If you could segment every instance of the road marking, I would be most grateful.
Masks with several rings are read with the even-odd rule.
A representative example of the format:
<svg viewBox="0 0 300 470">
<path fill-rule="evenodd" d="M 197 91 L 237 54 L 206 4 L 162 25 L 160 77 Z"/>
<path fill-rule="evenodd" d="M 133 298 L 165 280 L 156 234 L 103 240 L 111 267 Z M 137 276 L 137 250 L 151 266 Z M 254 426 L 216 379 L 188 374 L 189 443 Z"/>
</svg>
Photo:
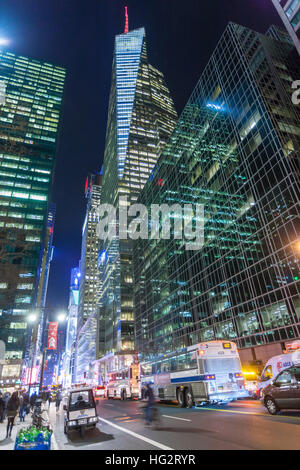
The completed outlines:
<svg viewBox="0 0 300 470">
<path fill-rule="evenodd" d="M 115 405 L 109 404 L 104 404 L 104 406 L 109 406 L 113 407 Z"/>
<path fill-rule="evenodd" d="M 161 416 L 166 417 L 168 418 L 181 420 L 191 422 L 191 420 L 182 418 L 175 417 L 167 415 L 163 415 Z"/>
<path fill-rule="evenodd" d="M 202 410 L 215 411 L 232 413 L 245 414 L 254 415 L 256 415 L 269 416 L 264 413 L 256 412 L 252 412 L 242 411 L 223 409 L 216 409 L 205 407 L 200 407 L 202 408 L 197 408 L 197 410 Z"/>
<path fill-rule="evenodd" d="M 233 413 L 244 414 L 253 415 L 264 416 L 270 418 L 276 418 L 278 419 L 283 418 L 296 419 L 300 419 L 300 416 L 295 416 L 277 415 L 273 415 L 261 412 L 250 412 L 233 410 L 217 409 L 209 408 L 205 407 L 197 408 L 197 410 L 201 411 L 202 410 L 215 411 Z"/>
<path fill-rule="evenodd" d="M 165 445 L 153 440 L 138 434 L 130 430 L 117 425 L 103 418 L 98 417 L 98 419 L 115 428 L 131 435 L 136 438 L 148 443 L 163 450 L 175 450 Z"/>
</svg>

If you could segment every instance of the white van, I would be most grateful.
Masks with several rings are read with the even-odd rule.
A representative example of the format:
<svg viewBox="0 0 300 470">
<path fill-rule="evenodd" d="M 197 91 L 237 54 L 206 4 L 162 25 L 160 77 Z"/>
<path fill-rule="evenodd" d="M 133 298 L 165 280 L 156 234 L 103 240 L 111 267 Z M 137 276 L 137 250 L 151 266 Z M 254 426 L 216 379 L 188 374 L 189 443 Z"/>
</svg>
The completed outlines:
<svg viewBox="0 0 300 470">
<path fill-rule="evenodd" d="M 283 354 L 275 356 L 269 359 L 266 364 L 260 378 L 258 380 L 258 392 L 260 398 L 261 396 L 261 392 L 265 387 L 269 385 L 274 378 L 283 370 L 292 366 L 293 365 L 300 364 L 300 349 L 293 352 Z"/>
</svg>

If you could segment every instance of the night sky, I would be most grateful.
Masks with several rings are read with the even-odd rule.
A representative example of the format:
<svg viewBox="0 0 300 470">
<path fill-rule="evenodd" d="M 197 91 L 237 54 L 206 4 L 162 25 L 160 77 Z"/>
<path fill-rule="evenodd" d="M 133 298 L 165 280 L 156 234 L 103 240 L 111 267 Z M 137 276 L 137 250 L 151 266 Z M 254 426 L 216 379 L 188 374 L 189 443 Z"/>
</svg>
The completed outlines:
<svg viewBox="0 0 300 470">
<path fill-rule="evenodd" d="M 67 68 L 67 78 L 53 192 L 53 200 L 57 205 L 54 241 L 55 251 L 50 273 L 47 306 L 51 308 L 67 308 L 70 269 L 78 265 L 81 245 L 81 231 L 85 213 L 84 182 L 88 173 L 99 171 L 103 158 L 114 41 L 114 36 L 124 31 L 124 5 L 128 6 L 130 30 L 145 26 L 149 61 L 164 73 L 177 110 L 180 114 L 229 20 L 236 22 L 264 33 L 271 24 L 282 24 L 270 0 L 183 0 L 7 0 L 0 0 L 0 35 L 10 39 L 11 43 L 7 48 L 14 52 L 49 61 Z"/>
</svg>

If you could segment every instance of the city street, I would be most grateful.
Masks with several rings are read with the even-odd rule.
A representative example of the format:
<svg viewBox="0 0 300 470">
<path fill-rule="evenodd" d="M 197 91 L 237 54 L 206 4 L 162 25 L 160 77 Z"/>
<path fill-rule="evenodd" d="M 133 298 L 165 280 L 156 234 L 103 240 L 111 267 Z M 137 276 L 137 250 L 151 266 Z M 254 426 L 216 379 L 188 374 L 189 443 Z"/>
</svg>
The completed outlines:
<svg viewBox="0 0 300 470">
<path fill-rule="evenodd" d="M 98 403 L 97 409 L 101 420 L 97 428 L 93 430 L 87 430 L 84 438 L 80 437 L 78 432 L 72 431 L 67 438 L 63 431 L 63 409 L 56 415 L 53 403 L 50 410 L 50 417 L 59 450 L 195 450 L 199 449 L 216 450 L 245 450 L 300 449 L 299 437 L 300 413 L 292 411 L 284 412 L 277 416 L 270 416 L 259 401 L 238 401 L 225 406 L 185 409 L 181 409 L 174 405 L 158 405 L 161 418 L 161 423 L 159 427 L 145 427 L 142 411 L 140 409 L 140 402 L 101 399 Z"/>
</svg>

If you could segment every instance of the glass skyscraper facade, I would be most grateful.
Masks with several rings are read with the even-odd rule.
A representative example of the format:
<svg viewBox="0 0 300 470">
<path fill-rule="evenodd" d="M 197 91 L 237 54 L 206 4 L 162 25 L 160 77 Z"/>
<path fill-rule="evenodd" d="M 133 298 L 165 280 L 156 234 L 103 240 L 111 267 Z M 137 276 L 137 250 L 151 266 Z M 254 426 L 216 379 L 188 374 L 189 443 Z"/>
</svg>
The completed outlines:
<svg viewBox="0 0 300 470">
<path fill-rule="evenodd" d="M 287 29 L 288 32 L 294 43 L 299 54 L 300 54 L 300 0 L 272 0 L 272 1 L 282 20 Z"/>
<path fill-rule="evenodd" d="M 174 127 L 177 117 L 171 97 L 162 73 L 148 62 L 144 27 L 116 36 L 112 73 L 112 80 L 110 96 L 103 170 L 103 185 L 101 202 L 112 204 L 117 210 L 121 196 L 128 198 L 123 204 L 128 206 L 137 200 L 138 195 L 148 178 L 158 158 Z M 100 312 L 101 323 L 99 357 L 109 358 L 106 364 L 108 369 L 113 369 L 131 361 L 134 348 L 133 285 L 132 260 L 132 240 L 118 238 L 118 226 L 116 239 L 100 242 L 99 266 L 102 280 L 102 292 Z"/>
<path fill-rule="evenodd" d="M 136 346 L 142 360 L 156 357 L 198 342 L 219 339 L 233 340 L 237 343 L 243 361 L 264 360 L 280 351 L 286 341 L 300 337 L 300 288 L 299 155 L 300 143 L 299 110 L 291 101 L 292 83 L 297 77 L 299 59 L 293 45 L 286 41 L 280 41 L 280 31 L 273 26 L 265 36 L 239 25 L 230 23 L 218 43 L 174 130 L 138 200 L 150 209 L 151 204 L 200 204 L 204 206 L 204 244 L 199 250 L 186 250 L 184 239 L 138 239 L 134 246 L 135 316 Z"/>
<path fill-rule="evenodd" d="M 81 275 L 78 267 L 71 269 L 71 274 L 69 296 L 68 312 L 66 334 L 66 342 L 64 354 L 63 359 L 63 387 L 69 387 L 72 383 L 76 381 L 75 372 L 75 360 L 76 346 L 77 328 L 78 314 L 79 292 L 79 280 Z"/>
<path fill-rule="evenodd" d="M 102 181 L 102 176 L 99 174 L 95 175 L 91 175 L 87 178 L 85 188 L 85 195 L 87 199 L 87 208 L 82 231 L 82 241 L 80 267 L 79 301 L 78 312 L 77 335 L 77 344 L 76 367 L 77 381 L 81 381 L 80 377 L 86 373 L 86 368 L 90 362 L 95 361 L 96 357 L 98 332 L 98 307 L 100 302 L 101 292 L 101 280 L 99 275 L 98 262 L 98 254 L 99 242 L 96 231 L 98 220 L 97 209 L 101 201 Z"/>
<path fill-rule="evenodd" d="M 65 78 L 65 68 L 48 63 L 14 54 L 0 49 L 0 82 L 4 91 L 0 106 L 0 338 L 6 342 L 6 358 L 24 358 L 28 333 L 27 314 L 36 308 L 42 306 L 45 295 L 42 285 L 47 274 L 43 272 L 43 256 L 47 250 L 47 227 L 50 204 L 50 198 L 57 138 Z M 47 268 L 46 254 L 44 268 Z"/>
</svg>

